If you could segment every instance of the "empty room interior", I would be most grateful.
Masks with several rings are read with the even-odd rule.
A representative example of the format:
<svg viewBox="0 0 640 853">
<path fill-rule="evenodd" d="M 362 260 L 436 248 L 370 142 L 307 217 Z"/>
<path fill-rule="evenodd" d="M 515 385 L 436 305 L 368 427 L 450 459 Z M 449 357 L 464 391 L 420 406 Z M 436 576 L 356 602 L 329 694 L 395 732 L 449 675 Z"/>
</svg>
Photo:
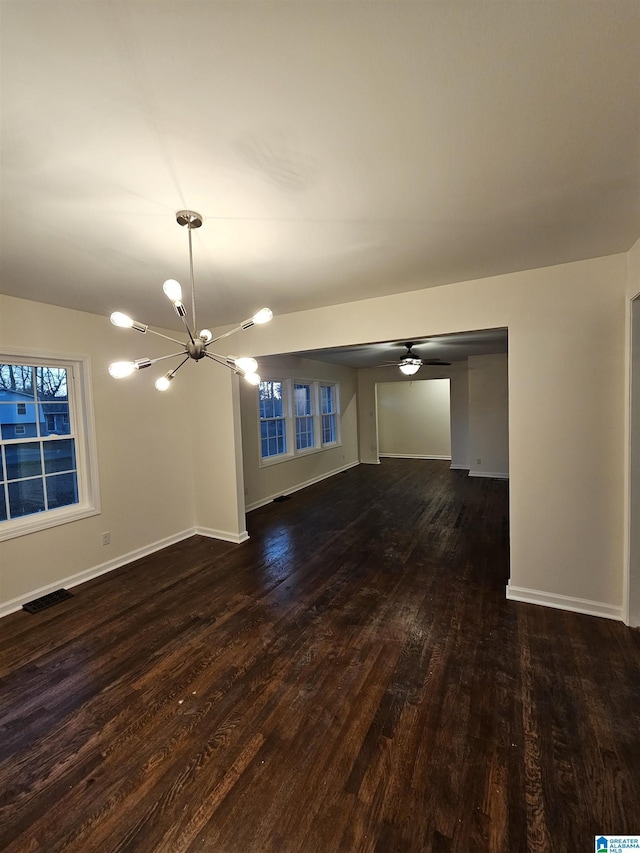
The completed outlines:
<svg viewBox="0 0 640 853">
<path fill-rule="evenodd" d="M 524 853 L 611 849 L 608 839 L 640 833 L 640 6 L 639 0 L 396 2 L 129 0 L 0 0 L 1 143 L 0 356 L 0 847 L 2 851 L 188 853 Z"/>
</svg>

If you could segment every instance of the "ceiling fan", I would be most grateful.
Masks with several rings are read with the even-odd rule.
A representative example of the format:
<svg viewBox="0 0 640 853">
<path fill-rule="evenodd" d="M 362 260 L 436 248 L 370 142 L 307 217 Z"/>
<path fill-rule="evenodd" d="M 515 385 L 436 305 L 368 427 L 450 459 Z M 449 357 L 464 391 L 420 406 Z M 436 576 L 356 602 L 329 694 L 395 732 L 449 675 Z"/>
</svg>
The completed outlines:
<svg viewBox="0 0 640 853">
<path fill-rule="evenodd" d="M 438 358 L 430 359 L 422 359 L 412 350 L 413 342 L 406 342 L 404 345 L 408 351 L 400 358 L 399 362 L 389 362 L 386 366 L 395 366 L 399 367 L 400 371 L 406 375 L 412 375 L 416 373 L 422 365 L 443 366 L 450 366 L 451 363 L 442 360 Z"/>
</svg>

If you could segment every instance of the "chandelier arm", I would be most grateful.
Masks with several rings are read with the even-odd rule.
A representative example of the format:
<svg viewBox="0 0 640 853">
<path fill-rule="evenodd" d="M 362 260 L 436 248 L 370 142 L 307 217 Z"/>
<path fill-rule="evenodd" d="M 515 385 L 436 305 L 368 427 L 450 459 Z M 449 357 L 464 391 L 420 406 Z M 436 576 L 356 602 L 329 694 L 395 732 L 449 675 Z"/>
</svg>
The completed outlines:
<svg viewBox="0 0 640 853">
<path fill-rule="evenodd" d="M 182 341 L 173 338 L 158 332 L 148 327 L 147 328 L 147 332 L 148 332 L 161 337 L 179 345 L 183 345 Z"/>
<path fill-rule="evenodd" d="M 175 368 L 171 371 L 171 377 L 173 377 L 182 366 L 188 361 L 189 361 L 190 356 L 186 355 L 188 356 Z"/>
<path fill-rule="evenodd" d="M 151 364 L 155 364 L 157 362 L 171 358 L 186 354 L 184 348 L 182 351 L 175 353 L 158 357 L 151 360 Z M 190 356 L 187 355 L 185 361 L 189 359 Z"/>
<path fill-rule="evenodd" d="M 180 314 L 182 320 L 186 330 L 189 336 L 191 343 L 195 343 L 195 340 L 184 315 Z"/>
<path fill-rule="evenodd" d="M 227 360 L 223 357 L 217 354 L 213 354 L 205 351 L 205 356 L 213 360 L 217 363 L 228 368 L 238 375 L 241 375 L 241 371 L 238 371 L 233 365 L 229 364 Z"/>
<path fill-rule="evenodd" d="M 207 344 L 207 346 L 231 335 L 243 329 L 243 326 L 238 326 L 216 337 L 211 339 Z"/>
</svg>

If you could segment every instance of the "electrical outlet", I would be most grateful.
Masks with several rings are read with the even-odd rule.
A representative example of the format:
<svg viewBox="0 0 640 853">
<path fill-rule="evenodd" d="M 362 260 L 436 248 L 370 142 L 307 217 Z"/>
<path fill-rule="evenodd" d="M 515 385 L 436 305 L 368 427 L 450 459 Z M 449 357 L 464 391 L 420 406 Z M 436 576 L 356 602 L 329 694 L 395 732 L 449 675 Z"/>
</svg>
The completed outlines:
<svg viewBox="0 0 640 853">
<path fill-rule="evenodd" d="M 482 458 L 477 458 L 476 462 L 479 466 L 480 465 L 482 460 L 480 459 Z"/>
<path fill-rule="evenodd" d="M 110 544 L 110 532 L 103 532 L 102 535 L 102 545 L 106 545 Z"/>
</svg>

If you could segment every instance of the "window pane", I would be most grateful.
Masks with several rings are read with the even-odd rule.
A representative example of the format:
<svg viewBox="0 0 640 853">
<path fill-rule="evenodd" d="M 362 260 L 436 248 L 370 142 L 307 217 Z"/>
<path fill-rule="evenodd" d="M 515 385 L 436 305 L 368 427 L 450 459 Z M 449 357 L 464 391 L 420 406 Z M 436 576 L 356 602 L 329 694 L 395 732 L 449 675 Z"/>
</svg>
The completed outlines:
<svg viewBox="0 0 640 853">
<path fill-rule="evenodd" d="M 54 399 L 67 400 L 67 369 L 59 367 L 36 367 L 36 379 L 37 399 L 43 402 Z"/>
<path fill-rule="evenodd" d="M 40 447 L 40 442 L 30 442 L 22 444 L 5 445 L 6 463 L 6 471 L 8 479 L 17 479 L 42 474 L 41 464 Z"/>
<path fill-rule="evenodd" d="M 40 424 L 40 431 L 42 436 L 51 435 L 66 435 L 70 434 L 70 427 L 69 404 L 65 401 L 49 403 L 42 403 L 39 407 L 41 411 Z"/>
<path fill-rule="evenodd" d="M 322 414 L 329 414 L 334 412 L 333 395 L 333 386 L 321 386 L 321 408 Z"/>
<path fill-rule="evenodd" d="M 311 389 L 310 385 L 302 384 L 294 384 L 294 392 L 295 414 L 298 417 L 306 416 L 312 414 L 311 403 Z"/>
<path fill-rule="evenodd" d="M 30 423 L 26 423 L 2 422 L 1 427 L 1 439 L 26 438 L 32 438 L 37 436 L 37 430 L 35 421 Z M 0 420 L 6 417 L 6 409 L 0 406 Z"/>
<path fill-rule="evenodd" d="M 261 381 L 259 385 L 260 418 L 279 417 L 283 417 L 282 383 L 274 381 Z"/>
<path fill-rule="evenodd" d="M 47 474 L 61 471 L 70 471 L 76 469 L 75 454 L 75 441 L 71 439 L 43 442 L 44 447 L 45 471 Z"/>
<path fill-rule="evenodd" d="M 21 392 L 23 397 L 25 391 L 33 400 L 33 368 L 27 365 L 9 364 L 0 364 L 0 389 L 6 390 L 14 393 Z"/>
<path fill-rule="evenodd" d="M 7 515 L 5 495 L 4 487 L 3 484 L 0 488 L 0 521 L 4 521 L 7 520 Z"/>
<path fill-rule="evenodd" d="M 77 478 L 75 472 L 58 474 L 46 476 L 47 501 L 49 509 L 70 505 L 78 502 Z"/>
<path fill-rule="evenodd" d="M 282 454 L 286 452 L 286 428 L 284 419 L 274 419 L 272 420 L 266 420 L 261 422 L 261 454 L 263 458 Z"/>
<path fill-rule="evenodd" d="M 260 397 L 260 418 L 266 418 L 271 417 L 273 412 L 273 407 L 272 402 L 270 398 L 264 398 Z"/>
<path fill-rule="evenodd" d="M 17 517 L 45 511 L 43 483 L 42 478 L 39 477 L 34 479 L 24 480 L 8 484 L 10 512 L 12 517 Z"/>
<path fill-rule="evenodd" d="M 336 441 L 335 415 L 331 414 L 322 416 L 322 443 L 324 444 L 331 443 Z"/>
<path fill-rule="evenodd" d="M 0 431 L 2 439 L 11 439 L 18 435 L 32 437 L 37 435 L 36 416 L 37 408 L 31 397 L 27 393 L 7 387 L 0 381 Z M 13 365 L 0 365 L 6 369 Z M 23 429 L 15 430 L 19 426 Z M 16 375 L 20 377 L 21 373 Z"/>
<path fill-rule="evenodd" d="M 302 418 L 296 418 L 296 439 L 297 449 L 300 450 L 315 446 L 314 445 L 313 417 L 306 417 Z"/>
</svg>

